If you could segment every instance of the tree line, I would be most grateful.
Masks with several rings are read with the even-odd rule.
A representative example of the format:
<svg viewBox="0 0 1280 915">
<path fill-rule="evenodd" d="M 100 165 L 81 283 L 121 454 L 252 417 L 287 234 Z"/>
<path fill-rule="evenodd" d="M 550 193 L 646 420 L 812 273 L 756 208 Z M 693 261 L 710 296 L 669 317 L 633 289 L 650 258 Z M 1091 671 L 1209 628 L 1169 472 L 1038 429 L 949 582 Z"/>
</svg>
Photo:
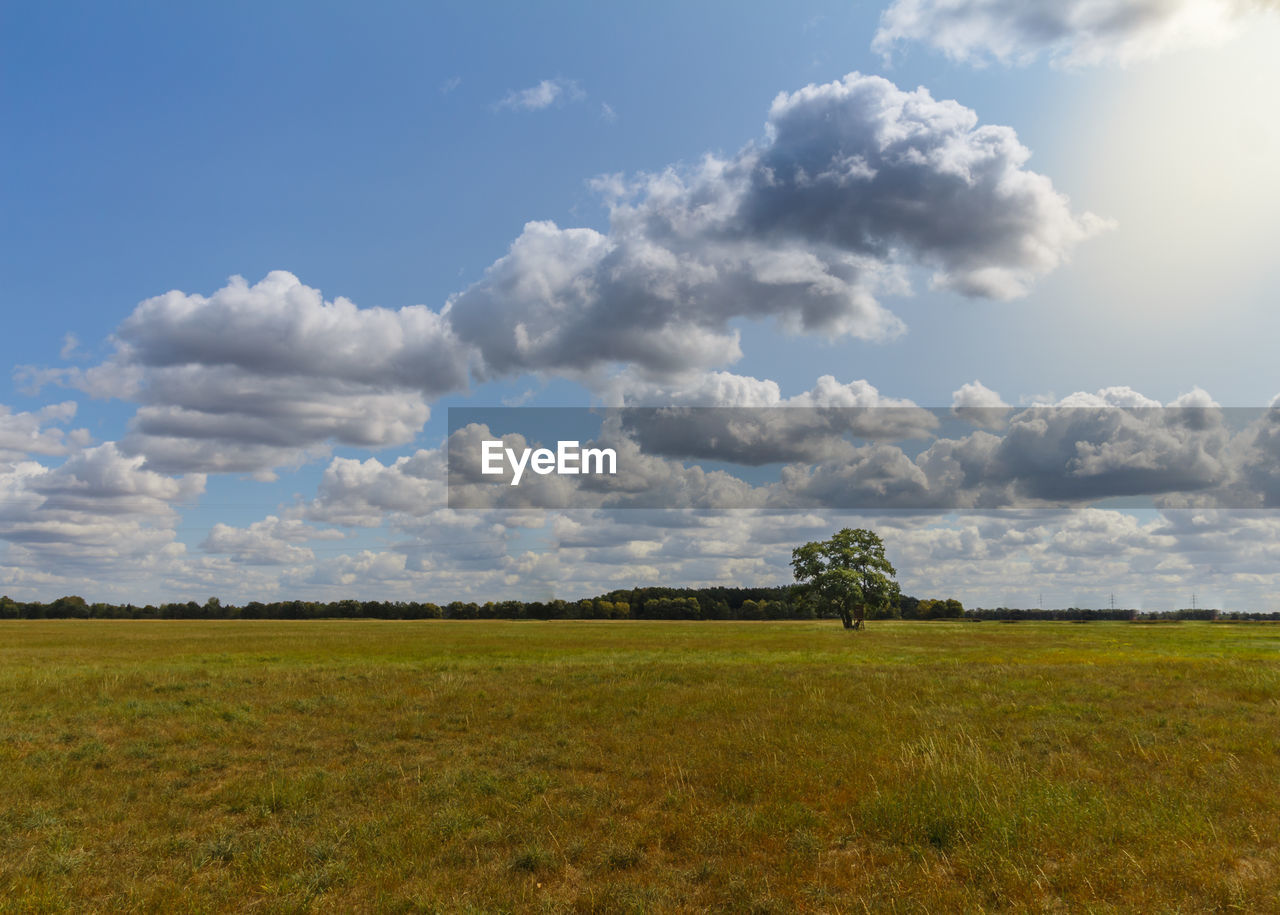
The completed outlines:
<svg viewBox="0 0 1280 915">
<path fill-rule="evenodd" d="M 653 620 L 784 620 L 830 618 L 837 614 L 805 596 L 793 585 L 755 588 L 708 587 L 700 588 L 642 587 L 611 591 L 595 597 L 577 600 L 471 602 L 367 601 L 348 599 L 328 602 L 295 600 L 267 602 L 251 601 L 239 606 L 211 597 L 202 604 L 194 601 L 144 605 L 93 603 L 73 594 L 47 603 L 18 601 L 0 596 L 0 619 L 311 619 L 574 619 L 597 620 L 622 619 Z M 930 619 L 962 617 L 964 609 L 956 599 L 919 599 L 904 595 L 886 612 L 875 614 L 872 618 Z"/>
<path fill-rule="evenodd" d="M 194 601 L 144 605 L 93 603 L 73 594 L 47 603 L 18 601 L 0 596 L 0 619 L 195 619 L 214 620 L 247 619 L 380 619 L 391 620 L 460 619 L 551 620 L 555 619 L 742 620 L 800 620 L 837 618 L 838 611 L 821 606 L 794 586 L 752 588 L 709 587 L 703 588 L 643 587 L 611 591 L 596 597 L 576 600 L 472 602 L 364 601 L 349 599 L 329 602 L 299 601 L 249 602 L 239 606 L 211 598 L 202 604 Z M 888 607 L 868 612 L 868 619 L 1030 621 L 1119 621 L 1156 622 L 1186 620 L 1246 621 L 1278 619 L 1272 613 L 1261 611 L 1224 611 L 1202 608 L 1161 611 L 1077 608 L 965 608 L 956 598 L 925 599 L 900 594 Z"/>
</svg>

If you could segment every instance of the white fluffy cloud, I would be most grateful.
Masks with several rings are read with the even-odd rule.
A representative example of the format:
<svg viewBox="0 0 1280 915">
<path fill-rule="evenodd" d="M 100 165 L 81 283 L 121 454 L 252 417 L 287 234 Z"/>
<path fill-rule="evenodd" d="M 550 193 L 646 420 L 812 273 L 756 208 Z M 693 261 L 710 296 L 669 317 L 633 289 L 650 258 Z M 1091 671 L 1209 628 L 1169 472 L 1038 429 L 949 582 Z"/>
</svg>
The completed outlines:
<svg viewBox="0 0 1280 915">
<path fill-rule="evenodd" d="M 1147 521 L 1115 510 L 1086 509 L 1071 511 L 1003 511 L 991 513 L 853 513 L 837 511 L 576 511 L 540 513 L 531 531 L 539 545 L 522 544 L 492 520 L 498 512 L 459 513 L 446 538 L 433 535 L 433 525 L 423 524 L 417 537 L 386 550 L 320 558 L 301 586 L 335 597 L 348 596 L 352 589 L 429 601 L 571 598 L 659 582 L 672 585 L 778 585 L 792 580 L 788 562 L 794 545 L 826 537 L 842 526 L 869 527 L 881 533 L 906 593 L 921 597 L 959 597 L 969 606 L 1035 606 L 1042 590 L 1046 607 L 1106 606 L 1112 590 L 1119 605 L 1168 610 L 1188 605 L 1193 589 L 1203 604 L 1238 609 L 1274 609 L 1265 596 L 1275 593 L 1276 575 L 1270 572 L 1279 560 L 1280 522 L 1269 513 L 1165 511 Z M 479 526 L 464 528 L 464 517 Z"/>
<path fill-rule="evenodd" d="M 853 73 L 838 81 L 778 95 L 770 108 L 766 138 L 727 159 L 708 157 L 695 169 L 674 169 L 628 181 L 616 177 L 596 182 L 611 207 L 608 233 L 532 221 L 479 282 L 451 299 L 446 317 L 459 337 L 478 348 L 486 376 L 525 371 L 582 372 L 620 362 L 662 377 L 733 362 L 741 353 L 734 318 L 773 318 L 787 330 L 880 339 L 900 334 L 904 325 L 879 302 L 882 292 L 906 292 L 905 267 L 931 268 L 935 285 L 972 295 L 1006 299 L 1024 295 L 1035 279 L 1062 263 L 1076 244 L 1105 224 L 1089 214 L 1076 215 L 1046 177 L 1024 169 L 1029 153 L 1010 128 L 979 124 L 976 113 L 955 102 L 936 100 L 923 88 L 905 92 L 884 79 Z"/>
<path fill-rule="evenodd" d="M 174 507 L 195 500 L 205 489 L 204 475 L 187 475 L 176 478 L 145 469 L 143 457 L 124 455 L 113 442 L 76 452 L 59 467 L 51 469 L 33 461 L 0 466 L 0 539 L 9 542 L 7 561 L 11 569 L 35 568 L 54 576 L 90 576 L 111 579 L 124 574 L 136 581 L 141 569 L 156 570 L 185 552 L 175 533 L 179 516 Z M 22 573 L 10 573 L 15 582 L 25 577 Z"/>
<path fill-rule="evenodd" d="M 344 458 L 334 458 L 325 471 L 319 486 L 317 497 L 308 509 L 308 518 L 335 524 L 362 527 L 377 527 L 393 514 L 422 517 L 444 505 L 446 500 L 444 455 L 438 450 L 419 450 L 413 455 L 399 458 L 388 466 L 373 458 L 362 461 Z"/>
<path fill-rule="evenodd" d="M 711 372 L 665 384 L 629 379 L 625 374 L 616 380 L 624 381 L 623 401 L 636 404 L 670 404 L 653 409 L 629 408 L 619 413 L 616 429 L 631 438 L 647 453 L 669 457 L 727 461 L 749 465 L 794 461 L 827 461 L 852 458 L 856 451 L 847 438 L 896 439 L 928 437 L 938 424 L 934 415 L 909 400 L 889 397 L 865 380 L 842 383 L 830 375 L 821 376 L 812 389 L 784 399 L 776 382 L 722 372 Z"/>
<path fill-rule="evenodd" d="M 121 448 L 146 457 L 149 468 L 172 472 L 262 472 L 326 454 L 331 442 L 376 448 L 410 443 L 429 416 L 428 402 L 443 393 L 466 386 L 468 349 L 457 342 L 443 316 L 420 305 L 399 309 L 359 308 L 343 297 L 330 301 L 289 273 L 278 270 L 252 286 L 237 276 L 209 297 L 175 291 L 142 302 L 117 330 L 115 356 L 107 363 L 84 372 L 67 373 L 67 380 L 96 395 L 124 397 L 142 402 Z"/>
<path fill-rule="evenodd" d="M 306 563 L 314 558 L 314 552 L 304 544 L 317 540 L 342 540 L 344 535 L 339 531 L 317 529 L 297 519 L 283 519 L 270 514 L 264 519 L 242 528 L 219 523 L 215 524 L 200 548 L 209 553 L 229 554 L 235 562 L 256 565 L 277 565 Z"/>
<path fill-rule="evenodd" d="M 20 461 L 30 455 L 63 455 L 88 444 L 90 437 L 86 429 L 65 430 L 57 426 L 72 419 L 77 411 L 77 405 L 72 400 L 44 407 L 34 412 L 13 412 L 8 406 L 0 405 L 0 461 Z"/>
<path fill-rule="evenodd" d="M 957 61 L 983 64 L 994 60 L 1004 64 L 1025 64 L 1044 54 L 1055 64 L 1071 67 L 1109 63 L 1128 64 L 1183 47 L 1218 43 L 1233 35 L 1248 14 L 1267 5 L 1256 0 L 1056 0 L 1052 2 L 1026 2 L 1022 0 L 896 0 L 884 13 L 872 48 L 887 55 L 901 42 L 924 42 Z"/>
<path fill-rule="evenodd" d="M 465 366 L 441 316 L 422 305 L 399 309 L 361 308 L 343 297 L 330 301 L 286 271 L 274 271 L 252 287 L 241 277 L 232 277 L 226 286 L 208 297 L 174 291 L 143 301 L 116 331 L 130 360 L 149 367 L 204 366 L 233 366 L 261 378 L 326 378 L 364 387 L 392 387 L 420 390 L 429 395 L 457 388 L 465 379 Z"/>
<path fill-rule="evenodd" d="M 960 387 L 952 395 L 952 413 L 977 426 L 987 428 L 999 428 L 1011 409 L 998 393 L 976 380 Z"/>
</svg>

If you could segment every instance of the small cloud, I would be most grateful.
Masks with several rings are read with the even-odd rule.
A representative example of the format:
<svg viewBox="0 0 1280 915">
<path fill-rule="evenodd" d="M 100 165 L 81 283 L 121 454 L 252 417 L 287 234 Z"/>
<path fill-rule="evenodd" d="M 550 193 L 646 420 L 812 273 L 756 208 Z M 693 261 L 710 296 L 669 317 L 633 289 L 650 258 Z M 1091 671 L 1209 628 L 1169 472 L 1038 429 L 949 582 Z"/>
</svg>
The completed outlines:
<svg viewBox="0 0 1280 915">
<path fill-rule="evenodd" d="M 439 88 L 440 93 L 446 95 L 451 93 L 461 85 L 463 79 L 459 76 L 453 76 L 443 82 Z"/>
<path fill-rule="evenodd" d="M 533 111 L 542 110 L 552 105 L 566 100 L 573 101 L 582 99 L 586 96 L 575 80 L 557 79 L 543 79 L 537 85 L 521 90 L 512 90 L 495 106 L 500 109 L 506 108 Z"/>
<path fill-rule="evenodd" d="M 1010 409 L 998 393 L 988 388 L 976 379 L 953 392 L 952 413 L 982 428 L 997 428 L 1001 426 Z"/>
<path fill-rule="evenodd" d="M 617 118 L 617 114 L 613 107 L 607 103 L 602 103 L 601 108 L 601 116 L 604 121 L 611 123 L 616 122 Z"/>
<path fill-rule="evenodd" d="M 507 407 L 518 407 L 523 406 L 533 400 L 537 393 L 534 388 L 528 388 L 521 395 L 502 398 L 503 405 Z"/>
<path fill-rule="evenodd" d="M 78 355 L 78 348 L 80 344 L 79 338 L 73 333 L 68 332 L 63 338 L 62 346 L 60 350 L 60 357 L 65 360 L 70 359 Z"/>
</svg>

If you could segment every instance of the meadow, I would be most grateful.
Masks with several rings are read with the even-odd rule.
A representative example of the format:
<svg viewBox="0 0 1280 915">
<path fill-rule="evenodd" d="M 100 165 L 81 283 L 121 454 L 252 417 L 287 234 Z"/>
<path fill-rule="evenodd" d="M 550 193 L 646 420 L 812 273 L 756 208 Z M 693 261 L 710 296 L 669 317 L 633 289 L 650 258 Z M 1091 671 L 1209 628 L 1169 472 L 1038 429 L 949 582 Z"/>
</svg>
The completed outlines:
<svg viewBox="0 0 1280 915">
<path fill-rule="evenodd" d="M 0 623 L 0 912 L 80 911 L 287 912 L 621 912 L 1276 911 L 1280 895 L 1280 625 L 877 622 L 855 634 L 830 621 L 764 623 L 363 621 L 292 622 L 18 621 Z"/>
</svg>

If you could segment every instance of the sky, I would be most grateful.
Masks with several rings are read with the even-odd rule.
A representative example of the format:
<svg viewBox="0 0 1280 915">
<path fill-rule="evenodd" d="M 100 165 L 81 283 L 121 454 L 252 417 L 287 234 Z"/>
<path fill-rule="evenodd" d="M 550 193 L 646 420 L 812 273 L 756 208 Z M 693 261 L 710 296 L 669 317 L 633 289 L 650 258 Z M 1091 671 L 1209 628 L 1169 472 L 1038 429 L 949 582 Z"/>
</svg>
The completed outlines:
<svg viewBox="0 0 1280 915">
<path fill-rule="evenodd" d="M 91 601 L 577 598 L 624 586 L 785 584 L 792 547 L 850 525 L 879 530 L 906 593 L 979 605 L 1189 607 L 1280 610 L 1280 456 L 1274 340 L 1279 339 L 1280 133 L 1270 102 L 1280 81 L 1280 12 L 1265 0 L 1066 0 L 880 0 L 870 3 L 442 3 L 0 4 L 0 308 L 0 593 L 27 600 L 78 594 Z M 631 508 L 594 496 L 557 510 L 500 498 L 485 508 L 448 507 L 449 408 L 642 406 L 786 408 L 789 450 L 762 436 L 736 441 L 773 474 L 727 478 L 724 459 L 631 430 L 626 441 L 659 507 Z M 804 425 L 845 407 L 915 409 L 943 420 L 914 442 Z"/>
</svg>

